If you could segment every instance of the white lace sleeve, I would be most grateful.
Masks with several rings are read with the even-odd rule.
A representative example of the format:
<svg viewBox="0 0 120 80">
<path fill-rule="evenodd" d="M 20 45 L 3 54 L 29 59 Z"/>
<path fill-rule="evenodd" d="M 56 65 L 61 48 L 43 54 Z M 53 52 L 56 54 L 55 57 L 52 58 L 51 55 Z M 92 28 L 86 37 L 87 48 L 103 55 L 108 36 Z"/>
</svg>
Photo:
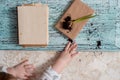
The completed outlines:
<svg viewBox="0 0 120 80">
<path fill-rule="evenodd" d="M 7 67 L 3 66 L 5 67 L 0 67 L 0 72 L 4 72 L 7 73 Z"/>
<path fill-rule="evenodd" d="M 41 78 L 39 79 L 42 80 L 60 80 L 61 76 L 61 74 L 59 74 L 55 71 L 53 70 L 51 66 L 43 73 L 43 74 Z"/>
</svg>

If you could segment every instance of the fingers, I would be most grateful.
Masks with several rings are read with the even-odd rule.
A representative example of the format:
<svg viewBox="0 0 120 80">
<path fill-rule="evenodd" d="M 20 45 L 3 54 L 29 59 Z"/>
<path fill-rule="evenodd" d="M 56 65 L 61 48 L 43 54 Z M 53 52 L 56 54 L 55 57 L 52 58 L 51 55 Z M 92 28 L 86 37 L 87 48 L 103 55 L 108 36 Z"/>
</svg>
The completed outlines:
<svg viewBox="0 0 120 80">
<path fill-rule="evenodd" d="M 71 55 L 72 58 L 78 55 L 79 54 L 81 53 L 79 52 L 77 52 Z"/>
<path fill-rule="evenodd" d="M 68 53 L 74 53 L 72 52 L 77 50 L 77 45 L 74 41 L 74 43 L 68 42 L 68 43 L 65 48 L 65 51 L 68 51 Z"/>
<path fill-rule="evenodd" d="M 28 73 L 26 71 L 23 75 L 22 74 L 20 78 L 23 79 L 27 79 L 32 76 L 32 73 Z"/>
<path fill-rule="evenodd" d="M 31 73 L 28 73 L 24 76 L 29 77 L 33 76 L 32 75 Z"/>
<path fill-rule="evenodd" d="M 25 68 L 26 69 L 35 68 L 33 64 L 28 64 L 24 66 Z"/>
<path fill-rule="evenodd" d="M 71 54 L 71 57 L 74 57 L 80 53 L 76 51 L 78 46 L 75 42 L 72 44 L 70 44 L 68 49 L 66 50 L 69 50 L 69 54 Z"/>
<path fill-rule="evenodd" d="M 19 78 L 22 79 L 27 79 L 32 76 L 33 76 L 34 66 L 31 64 L 26 65 L 24 67 L 24 71 L 21 72 L 23 73 L 20 73 Z"/>
<path fill-rule="evenodd" d="M 77 52 L 77 47 L 78 47 L 76 43 L 75 43 L 71 46 L 70 53 L 72 58 L 76 56 L 76 54 L 77 56 L 79 52 Z"/>
<path fill-rule="evenodd" d="M 25 65 L 25 71 L 28 73 L 32 74 L 35 69 L 34 65 L 32 64 L 28 64 L 30 65 Z"/>
<path fill-rule="evenodd" d="M 30 77 L 33 76 L 33 71 L 34 73 L 35 68 L 33 64 L 29 64 L 24 66 L 26 72 L 26 76 Z"/>
<path fill-rule="evenodd" d="M 77 44 L 75 43 L 71 45 L 70 50 L 71 55 L 73 52 L 77 50 Z"/>
<path fill-rule="evenodd" d="M 71 46 L 71 42 L 68 42 L 68 43 L 65 48 L 66 51 L 69 50 L 70 46 Z"/>
<path fill-rule="evenodd" d="M 25 80 L 29 78 L 26 76 L 24 76 L 23 79 L 25 79 Z"/>
<path fill-rule="evenodd" d="M 22 73 L 24 74 L 20 74 L 18 78 L 23 79 L 28 79 L 28 76 L 26 76 L 26 73 Z"/>
<path fill-rule="evenodd" d="M 23 61 L 18 65 L 24 66 L 28 64 L 28 60 L 27 59 Z"/>
</svg>

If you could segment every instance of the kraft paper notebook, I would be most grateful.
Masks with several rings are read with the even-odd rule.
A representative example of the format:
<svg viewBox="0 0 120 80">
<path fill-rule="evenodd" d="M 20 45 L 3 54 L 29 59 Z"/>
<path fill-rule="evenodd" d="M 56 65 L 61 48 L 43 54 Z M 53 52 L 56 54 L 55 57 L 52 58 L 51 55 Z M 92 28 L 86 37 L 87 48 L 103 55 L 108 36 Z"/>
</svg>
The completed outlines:
<svg viewBox="0 0 120 80">
<path fill-rule="evenodd" d="M 48 44 L 48 37 L 49 39 L 48 30 L 48 6 L 44 4 L 25 4 L 27 5 L 18 6 L 18 22 L 19 38 L 19 45 L 26 46 L 47 46 Z"/>
<path fill-rule="evenodd" d="M 88 19 L 78 23 L 74 24 L 73 23 L 72 30 L 70 31 L 66 30 L 62 28 L 62 22 L 66 20 L 64 19 L 68 16 L 70 16 L 72 20 L 74 20 L 80 18 L 84 16 L 91 15 L 94 13 L 94 10 L 87 6 L 86 4 L 79 0 L 74 0 L 70 7 L 68 9 L 61 18 L 58 22 L 55 27 L 61 32 L 69 38 L 73 40 L 74 40 L 79 33 L 80 31 L 86 23 L 88 20 Z"/>
</svg>

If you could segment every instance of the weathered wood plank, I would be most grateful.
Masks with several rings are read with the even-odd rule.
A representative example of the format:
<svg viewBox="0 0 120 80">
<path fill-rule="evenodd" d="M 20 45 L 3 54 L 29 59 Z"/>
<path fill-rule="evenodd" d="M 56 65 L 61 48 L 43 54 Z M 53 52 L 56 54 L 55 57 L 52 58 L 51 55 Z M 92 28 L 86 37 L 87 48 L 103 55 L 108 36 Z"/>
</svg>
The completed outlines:
<svg viewBox="0 0 120 80">
<path fill-rule="evenodd" d="M 0 50 L 4 49 L 5 50 L 62 50 L 67 42 L 67 38 L 63 36 L 60 32 L 55 29 L 55 25 L 56 23 L 60 18 L 64 12 L 72 2 L 72 0 L 4 0 L 0 0 Z M 80 50 L 89 51 L 87 50 L 91 51 L 95 50 L 96 51 L 98 50 L 103 51 L 115 51 L 120 50 L 120 4 L 118 4 L 120 1 L 118 0 L 81 0 L 84 2 L 94 9 L 95 10 L 97 15 L 100 15 L 95 18 L 90 20 L 87 24 L 82 30 L 79 35 L 76 39 L 76 41 L 78 44 L 78 49 Z M 35 2 L 39 2 L 41 1 L 41 3 L 46 3 L 48 4 L 50 9 L 49 16 L 50 16 L 49 21 L 49 33 L 50 37 L 49 46 L 45 48 L 24 48 L 18 45 L 18 36 L 17 31 L 18 33 L 17 26 L 17 11 L 16 6 L 23 4 L 31 3 Z M 97 46 L 99 40 L 101 43 L 100 49 L 98 46 L 97 48 Z"/>
</svg>

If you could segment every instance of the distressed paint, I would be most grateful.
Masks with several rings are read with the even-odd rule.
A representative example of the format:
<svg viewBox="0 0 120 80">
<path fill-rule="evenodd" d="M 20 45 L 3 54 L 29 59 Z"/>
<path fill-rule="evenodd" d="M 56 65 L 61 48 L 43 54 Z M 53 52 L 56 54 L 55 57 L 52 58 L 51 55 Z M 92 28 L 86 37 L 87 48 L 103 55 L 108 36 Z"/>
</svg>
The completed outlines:
<svg viewBox="0 0 120 80">
<path fill-rule="evenodd" d="M 54 27 L 56 23 L 60 18 L 64 12 L 72 2 L 72 0 L 0 0 L 0 49 L 3 50 L 62 50 L 65 45 L 67 42 L 67 38 L 64 36 L 58 31 Z M 93 19 L 89 20 L 89 21 L 86 25 L 82 30 L 76 39 L 76 41 L 78 44 L 78 49 L 84 51 L 116 51 L 120 50 L 120 7 L 119 0 L 81 0 L 84 2 L 94 9 L 96 12 L 96 13 L 98 16 Z M 49 34 L 50 40 L 49 38 L 49 43 L 48 47 L 44 48 L 39 48 L 41 47 L 35 48 L 24 48 L 18 45 L 18 39 L 17 21 L 17 13 L 16 6 L 23 4 L 34 3 L 35 3 L 38 2 L 44 3 L 49 5 L 49 28 Z M 100 48 L 97 48 L 97 41 L 101 41 L 101 45 Z"/>
</svg>

